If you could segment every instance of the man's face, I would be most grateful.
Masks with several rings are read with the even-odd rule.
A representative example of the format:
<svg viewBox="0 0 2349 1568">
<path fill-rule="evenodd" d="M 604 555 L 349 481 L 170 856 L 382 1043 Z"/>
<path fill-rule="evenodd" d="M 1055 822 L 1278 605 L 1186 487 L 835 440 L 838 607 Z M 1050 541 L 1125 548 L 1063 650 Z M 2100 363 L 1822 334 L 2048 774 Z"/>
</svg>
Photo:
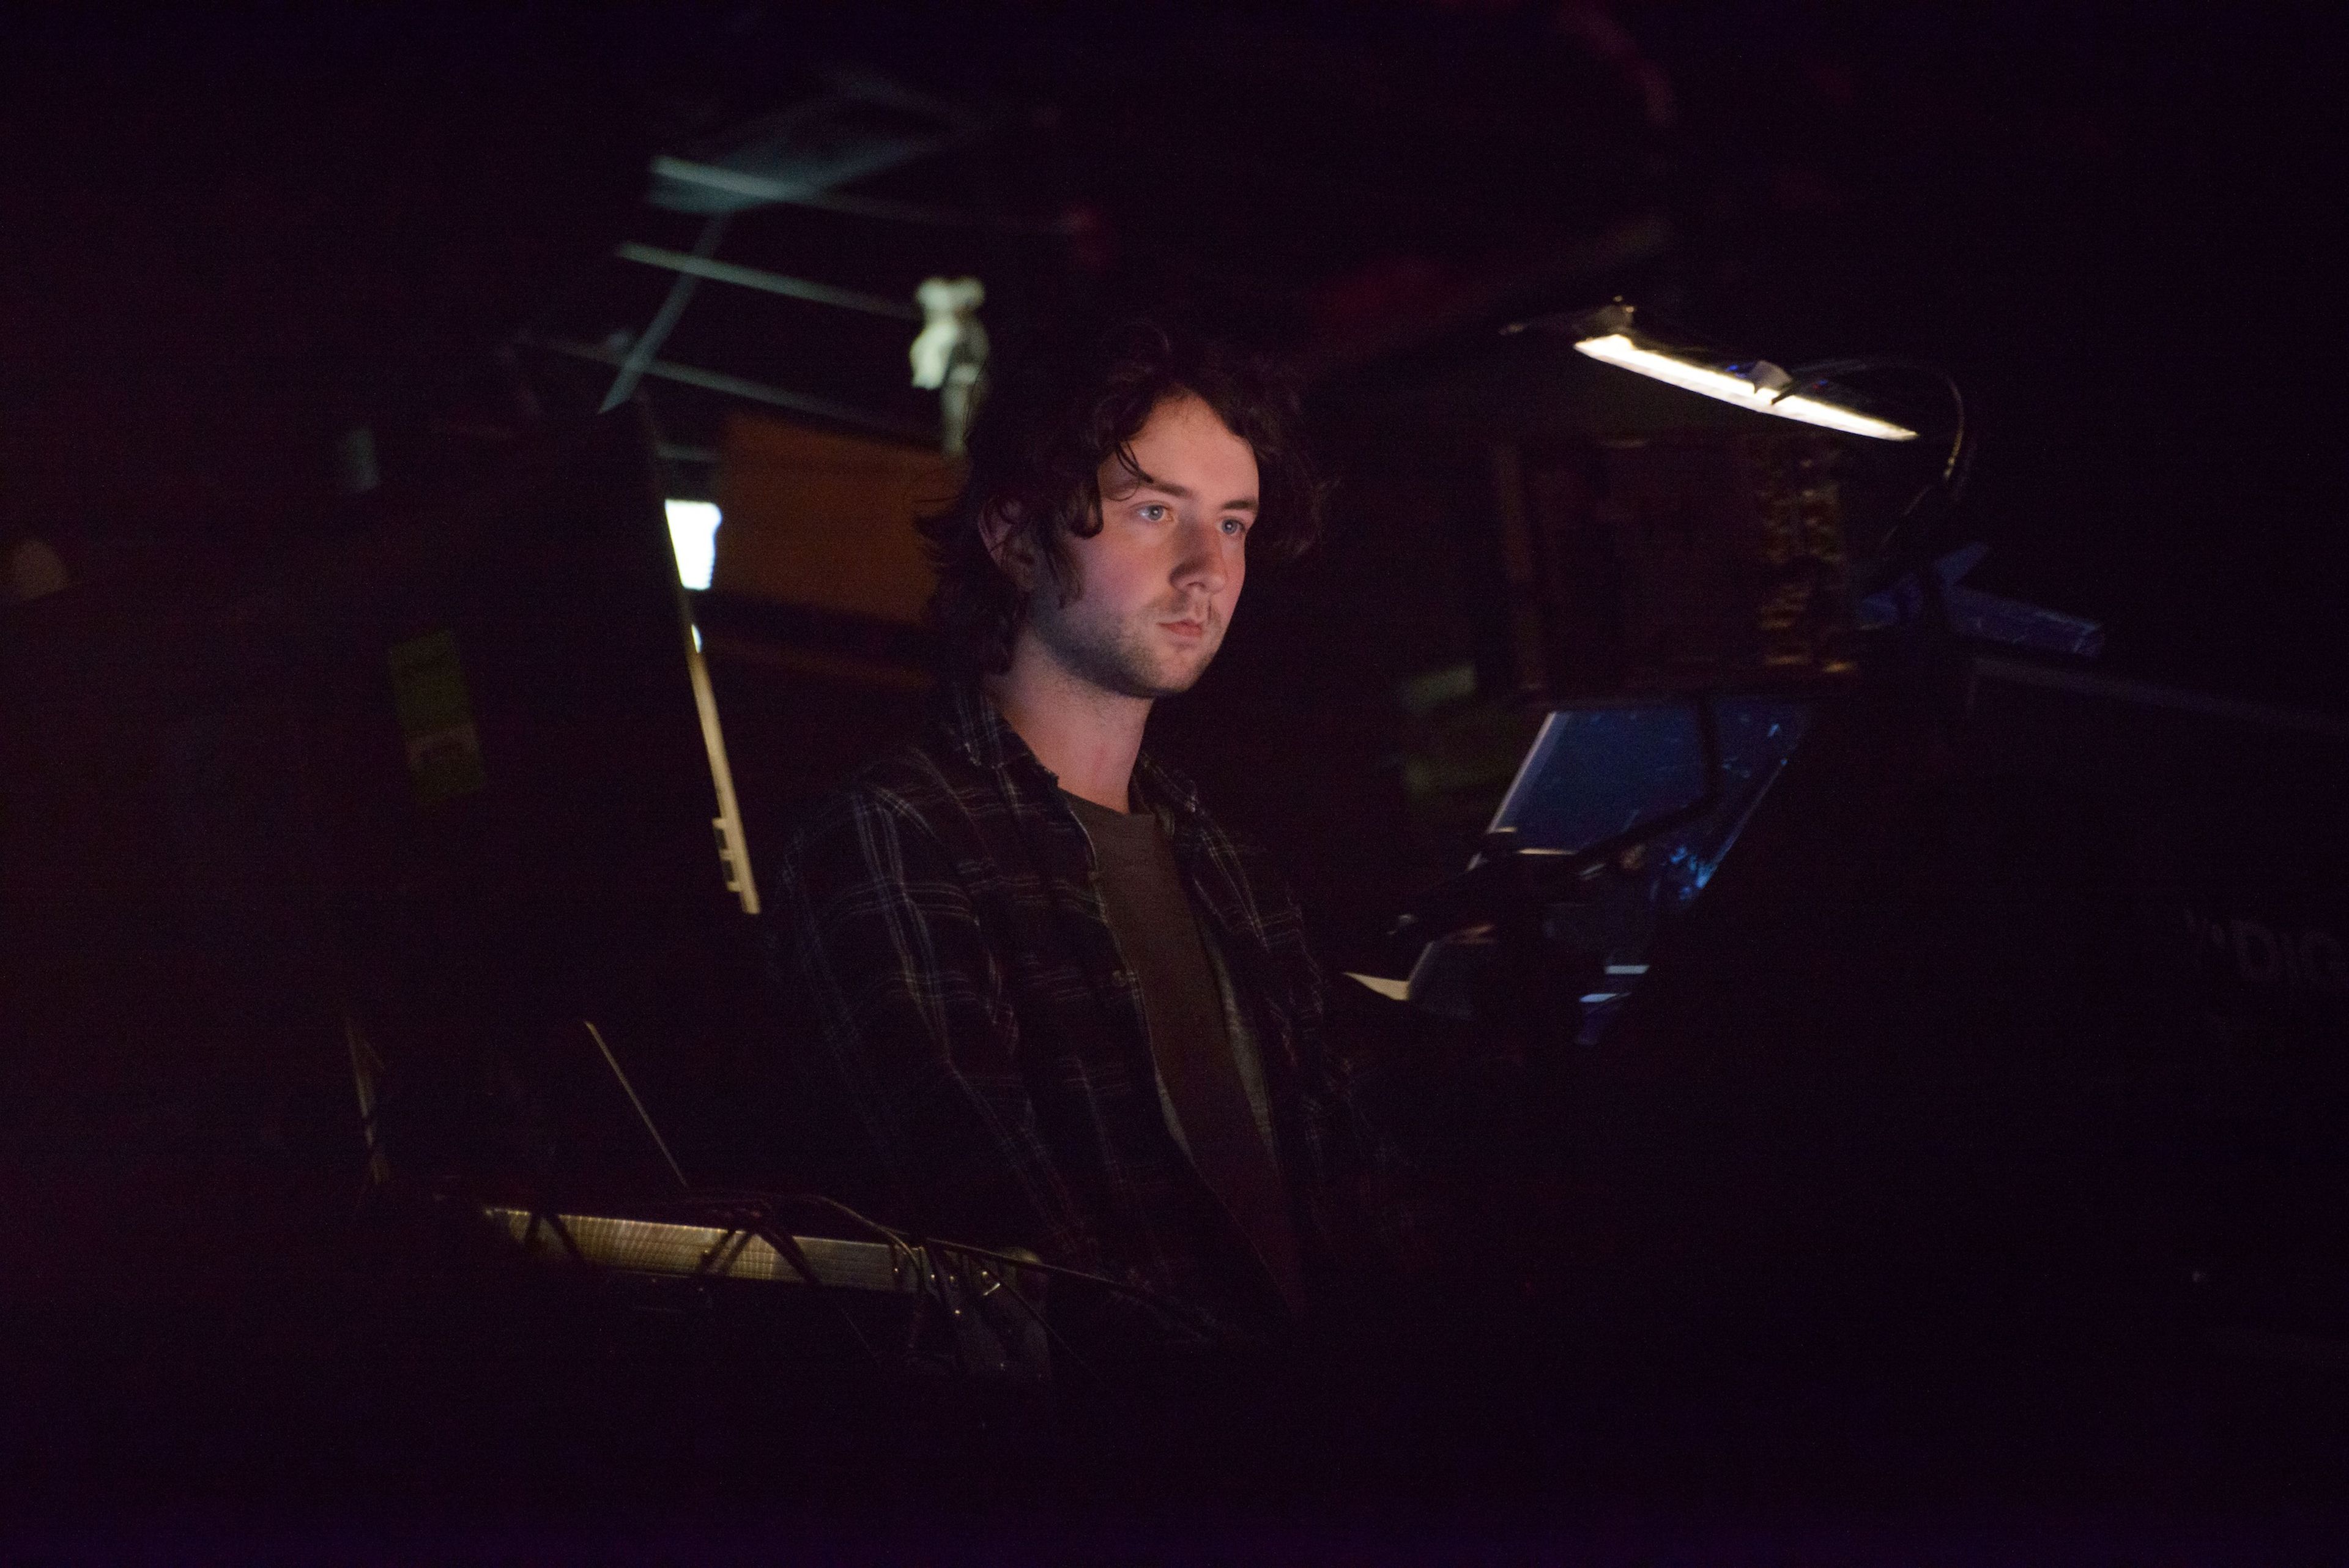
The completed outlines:
<svg viewBox="0 0 2349 1568">
<path fill-rule="evenodd" d="M 1092 686 L 1121 695 L 1150 700 L 1184 691 L 1196 682 L 1219 648 L 1245 580 L 1245 541 L 1257 518 L 1258 474 L 1253 450 L 1198 398 L 1182 393 L 1159 404 L 1130 446 L 1138 475 L 1113 456 L 1101 470 L 1102 528 L 1096 535 L 1066 540 L 1075 593 L 1065 605 L 1049 578 L 1040 578 L 1030 604 L 1028 629 L 1055 663 Z"/>
</svg>

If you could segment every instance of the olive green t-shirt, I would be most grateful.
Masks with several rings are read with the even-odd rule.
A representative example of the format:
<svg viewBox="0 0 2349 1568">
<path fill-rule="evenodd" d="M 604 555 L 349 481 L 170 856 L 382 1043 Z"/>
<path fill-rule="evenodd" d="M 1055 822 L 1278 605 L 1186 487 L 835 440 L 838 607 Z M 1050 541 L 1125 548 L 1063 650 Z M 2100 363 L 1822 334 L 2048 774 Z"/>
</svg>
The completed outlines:
<svg viewBox="0 0 2349 1568">
<path fill-rule="evenodd" d="M 1153 812 L 1117 813 L 1062 792 L 1095 848 L 1107 918 L 1121 954 L 1140 987 L 1149 1042 L 1171 1132 L 1255 1251 L 1292 1309 L 1301 1308 L 1303 1290 L 1288 1199 L 1257 1086 L 1250 1085 L 1229 1033 L 1221 984 L 1166 835 Z"/>
</svg>

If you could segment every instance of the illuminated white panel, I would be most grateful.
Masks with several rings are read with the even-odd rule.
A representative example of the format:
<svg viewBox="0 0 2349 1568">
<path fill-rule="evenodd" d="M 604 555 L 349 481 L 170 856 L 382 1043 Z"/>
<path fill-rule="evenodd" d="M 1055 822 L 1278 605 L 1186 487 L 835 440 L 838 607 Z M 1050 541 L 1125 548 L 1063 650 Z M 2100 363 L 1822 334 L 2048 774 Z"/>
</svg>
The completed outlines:
<svg viewBox="0 0 2349 1568">
<path fill-rule="evenodd" d="M 1827 401 L 1803 395 L 1782 396 L 1767 386 L 1640 347 L 1623 334 L 1610 334 L 1578 341 L 1575 348 L 1585 355 L 1682 389 L 1758 411 L 1849 433 L 1885 441 L 1915 440 L 1916 431 Z"/>
<path fill-rule="evenodd" d="M 672 499 L 666 502 L 667 517 L 680 580 L 686 587 L 697 590 L 709 588 L 714 566 L 715 535 L 721 523 L 721 511 L 714 503 Z"/>
<path fill-rule="evenodd" d="M 492 1205 L 483 1210 L 492 1222 L 533 1254 L 554 1262 L 569 1258 L 571 1246 L 589 1263 L 636 1272 L 750 1279 L 787 1284 L 804 1282 L 796 1268 L 762 1238 L 720 1228 L 575 1214 L 556 1216 L 562 1230 L 526 1210 Z M 882 1243 L 853 1242 L 823 1238 L 793 1238 L 821 1283 L 832 1287 L 904 1293 L 917 1290 L 922 1262 L 916 1254 Z"/>
</svg>

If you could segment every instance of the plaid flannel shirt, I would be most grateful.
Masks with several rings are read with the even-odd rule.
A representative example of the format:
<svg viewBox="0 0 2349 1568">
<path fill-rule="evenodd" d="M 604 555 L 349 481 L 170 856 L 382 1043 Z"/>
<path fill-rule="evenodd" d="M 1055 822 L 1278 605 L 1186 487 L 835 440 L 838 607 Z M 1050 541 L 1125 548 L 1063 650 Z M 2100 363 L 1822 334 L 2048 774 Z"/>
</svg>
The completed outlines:
<svg viewBox="0 0 2349 1568">
<path fill-rule="evenodd" d="M 1213 1201 L 1165 1125 L 1140 992 L 1111 934 L 1092 844 L 1049 773 L 978 689 L 946 686 L 919 740 L 869 765 L 801 822 L 773 877 L 771 945 L 780 980 L 797 996 L 824 1099 L 866 1161 L 893 1222 L 976 1244 L 1030 1247 L 1046 1261 L 1101 1272 L 1189 1303 L 1228 1323 L 1230 1257 L 1219 1257 L 1201 1206 Z M 1309 1272 L 1320 1281 L 1362 1246 L 1364 1203 L 1386 1149 L 1358 1116 L 1347 1064 L 1327 1047 L 1322 985 L 1293 896 L 1261 857 L 1216 826 L 1185 780 L 1143 756 L 1135 769 L 1136 803 L 1159 815 L 1257 1063 Z"/>
</svg>

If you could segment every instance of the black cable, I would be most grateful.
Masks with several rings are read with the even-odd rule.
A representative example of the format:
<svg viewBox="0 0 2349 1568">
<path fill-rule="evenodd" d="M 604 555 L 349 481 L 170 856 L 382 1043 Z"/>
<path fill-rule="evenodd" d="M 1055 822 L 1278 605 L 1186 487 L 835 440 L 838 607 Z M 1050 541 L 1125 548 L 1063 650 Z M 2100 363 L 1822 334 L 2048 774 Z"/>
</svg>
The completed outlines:
<svg viewBox="0 0 2349 1568">
<path fill-rule="evenodd" d="M 1018 1256 L 967 1243 L 909 1236 L 822 1193 L 780 1194 L 743 1191 L 696 1193 L 652 1206 L 660 1211 L 754 1234 L 770 1244 L 803 1282 L 825 1295 L 857 1345 L 879 1368 L 888 1365 L 856 1324 L 837 1291 L 823 1282 L 811 1261 L 780 1225 L 769 1224 L 773 1210 L 791 1205 L 832 1213 L 884 1241 L 912 1272 L 917 1303 L 933 1300 L 947 1312 L 950 1330 L 953 1303 L 947 1297 L 938 1259 L 941 1254 L 986 1261 L 1008 1271 L 998 1277 L 1000 1287 L 1040 1327 L 1061 1354 L 1098 1384 L 1100 1376 L 1017 1285 L 1019 1270 L 1089 1284 L 1129 1299 L 1150 1310 L 1162 1324 L 1209 1343 L 1219 1337 L 1252 1338 L 1208 1320 L 1222 1334 L 1202 1326 L 1200 1310 L 1177 1298 L 1095 1272 Z M 580 1265 L 594 1270 L 552 1210 L 534 1210 L 533 1220 L 546 1221 Z M 958 1343 L 953 1345 L 953 1362 L 959 1376 L 971 1376 Z M 909 1361 L 916 1350 L 920 1324 L 918 1309 L 906 1351 Z"/>
<path fill-rule="evenodd" d="M 583 1017 L 579 1021 L 594 1041 L 641 1122 L 667 1165 L 681 1189 L 691 1192 L 691 1185 L 604 1036 L 593 1021 Z"/>
<path fill-rule="evenodd" d="M 1790 396 L 1806 388 L 1815 389 L 1824 384 L 1828 377 L 1880 370 L 1899 370 L 1923 375 L 1939 381 L 1951 396 L 1956 416 L 1956 427 L 1951 449 L 1943 462 L 1941 478 L 1945 483 L 1955 470 L 1966 436 L 1967 419 L 1961 388 L 1945 369 L 1930 361 L 1898 356 L 1847 357 L 1794 367 L 1787 374 L 1799 379 L 1779 396 Z"/>
<path fill-rule="evenodd" d="M 1032 1268 L 1048 1274 L 1058 1272 L 1118 1289 L 1119 1282 L 1081 1271 L 1058 1269 L 1051 1265 L 988 1252 L 957 1243 L 922 1239 L 917 1242 L 834 1199 L 815 1193 L 771 1198 L 770 1202 L 803 1204 L 825 1210 L 886 1239 L 894 1250 L 905 1250 L 908 1265 L 916 1271 L 916 1278 L 936 1272 L 930 1261 L 931 1253 L 941 1251 L 982 1256 L 1009 1262 L 1014 1268 Z M 1014 1276 L 1001 1281 L 1002 1288 L 1088 1376 L 1097 1376 L 1019 1288 Z"/>
<path fill-rule="evenodd" d="M 1935 541 L 1932 529 L 1953 514 L 1971 473 L 1976 443 L 1961 388 L 1946 369 L 1929 361 L 1882 356 L 1824 361 L 1799 367 L 1797 387 L 1816 387 L 1828 377 L 1891 369 L 1922 375 L 1939 382 L 1949 397 L 1955 415 L 1951 442 L 1937 472 L 1900 508 L 1880 542 L 1872 590 L 1891 592 L 1897 626 L 1913 626 L 1908 657 L 1914 661 L 1913 677 L 1923 680 L 1934 723 L 1947 724 L 1963 717 L 1969 702 L 1960 670 L 1964 667 L 1959 631 L 1952 617 L 1938 556 L 1945 541 Z M 1913 575 L 1918 583 L 1913 614 L 1899 586 Z"/>
<path fill-rule="evenodd" d="M 751 1194 L 749 1202 L 760 1214 L 747 1228 L 775 1249 L 813 1291 L 831 1293 L 792 1236 L 770 1222 L 772 1209 L 782 1203 L 800 1202 L 829 1208 L 885 1238 L 894 1257 L 901 1251 L 914 1284 L 916 1307 L 902 1360 L 910 1363 L 918 1353 L 923 1326 L 922 1309 L 933 1300 L 947 1314 L 950 1324 L 955 1309 L 935 1256 L 936 1250 L 951 1250 L 951 1244 L 933 1244 L 925 1240 L 912 1240 L 821 1195 L 774 1196 Z M 872 1345 L 835 1292 L 827 1299 L 859 1345 L 878 1367 L 889 1365 Z M 955 1372 L 961 1376 L 971 1376 L 957 1338 L 948 1332 Z M 1005 1286 L 1040 1324 L 1043 1318 L 1012 1285 Z M 737 1221 L 744 1217 L 721 1210 L 719 1217 Z M 707 1220 L 713 1217 L 703 1212 L 695 1217 Z M 728 1199 L 703 1199 L 725 1204 Z"/>
<path fill-rule="evenodd" d="M 1193 1310 L 1176 1298 L 1099 1273 L 1072 1267 L 1027 1260 L 967 1243 L 948 1241 L 928 1241 L 924 1243 L 1019 1268 L 1037 1270 L 1047 1274 L 1092 1283 L 1132 1297 L 1156 1307 L 1174 1309 L 1178 1314 Z M 862 1215 L 833 1199 L 818 1195 L 793 1195 L 780 1201 L 809 1202 L 838 1213 L 879 1233 L 904 1241 L 901 1234 Z"/>
<path fill-rule="evenodd" d="M 1930 551 L 1923 539 L 1914 536 L 1920 510 L 1930 497 L 1942 496 L 1944 509 L 1954 509 L 1970 474 L 1975 441 L 1961 388 L 1946 369 L 1929 361 L 1893 356 L 1823 360 L 1795 368 L 1789 374 L 1796 378 L 1780 397 L 1824 386 L 1828 377 L 1887 370 L 1922 375 L 1939 382 L 1951 400 L 1955 418 L 1950 446 L 1938 471 L 1897 513 L 1882 542 L 1886 583 L 1896 581 L 1909 569 L 1930 570 Z"/>
<path fill-rule="evenodd" d="M 988 1250 L 951 1241 L 936 1241 L 932 1246 L 1016 1268 L 1027 1269 L 1102 1286 L 1154 1310 L 1162 1324 L 1179 1327 L 1195 1337 L 1211 1343 L 1219 1337 L 1255 1341 L 1257 1336 L 1229 1329 L 1198 1307 L 1176 1298 L 1090 1272 L 1021 1259 Z M 1202 1326 L 1201 1320 L 1221 1331 L 1220 1334 Z"/>
<path fill-rule="evenodd" d="M 812 1291 L 824 1297 L 861 1350 L 879 1367 L 886 1366 L 837 1293 L 825 1285 L 794 1238 L 773 1220 L 776 1208 L 793 1204 L 828 1211 L 882 1239 L 910 1272 L 916 1302 L 905 1354 L 909 1362 L 918 1348 L 924 1303 L 933 1296 L 947 1316 L 953 1366 L 959 1376 L 971 1375 L 958 1338 L 952 1331 L 953 1307 L 940 1254 L 985 1259 L 1013 1270 L 1028 1269 L 1090 1283 L 1139 1301 L 1166 1322 L 1200 1333 L 1187 1319 L 1195 1310 L 1175 1299 L 1094 1272 L 1019 1258 L 960 1243 L 909 1237 L 823 1194 L 696 1193 L 605 1036 L 593 1020 L 579 1018 L 686 1198 L 680 1206 L 700 1221 L 717 1220 L 723 1231 L 765 1241 Z M 999 1279 L 999 1285 L 1088 1376 L 1096 1376 L 1017 1285 L 1015 1273 Z M 580 1265 L 595 1270 L 553 1210 L 533 1210 L 530 1232 L 544 1220 Z M 712 1249 L 696 1266 L 693 1278 L 709 1278 Z"/>
<path fill-rule="evenodd" d="M 1041 1310 L 1033 1303 L 1010 1278 L 999 1281 L 1001 1289 L 1030 1318 L 1045 1335 L 1060 1355 L 1074 1365 L 1085 1376 L 1098 1386 L 1105 1386 L 1100 1375 L 1051 1324 Z"/>
<path fill-rule="evenodd" d="M 957 1309 L 951 1297 L 947 1274 L 940 1261 L 938 1249 L 926 1237 L 916 1237 L 915 1244 L 927 1265 L 920 1276 L 926 1289 L 923 1293 L 936 1305 L 944 1316 L 949 1365 L 955 1375 L 968 1378 L 973 1374 L 964 1355 L 961 1336 L 956 1326 Z M 908 1336 L 908 1359 L 919 1344 L 920 1317 L 916 1314 Z"/>
<path fill-rule="evenodd" d="M 1164 1323 L 1206 1341 L 1218 1336 L 1201 1328 L 1196 1321 L 1201 1311 L 1180 1299 L 1094 1272 L 1019 1257 L 967 1243 L 928 1239 L 922 1245 L 985 1260 L 1015 1270 L 1032 1270 L 1050 1277 L 1063 1278 L 1100 1287 L 1148 1307 Z M 752 1193 L 741 1195 L 750 1200 L 817 1208 L 834 1214 L 909 1252 L 914 1245 L 903 1233 L 868 1217 L 837 1200 L 818 1193 L 781 1195 Z M 1036 1311 L 1007 1279 L 1006 1284 L 1030 1311 Z"/>
<path fill-rule="evenodd" d="M 1007 1264 L 1016 1272 L 1000 1280 L 1000 1285 L 1060 1349 L 1087 1375 L 1098 1381 L 1099 1376 L 1018 1286 L 1016 1271 L 1032 1269 L 1042 1273 L 1076 1279 L 1144 1298 L 1153 1306 L 1179 1303 L 1102 1275 L 1046 1263 L 1039 1259 L 1025 1259 L 955 1242 L 924 1239 L 917 1244 L 934 1251 L 945 1251 Z M 831 1198 L 814 1193 L 768 1198 L 771 1202 L 804 1204 L 831 1211 L 887 1240 L 894 1249 L 906 1250 L 910 1267 L 923 1268 L 922 1256 L 915 1251 L 916 1244 L 897 1231 Z"/>
</svg>

